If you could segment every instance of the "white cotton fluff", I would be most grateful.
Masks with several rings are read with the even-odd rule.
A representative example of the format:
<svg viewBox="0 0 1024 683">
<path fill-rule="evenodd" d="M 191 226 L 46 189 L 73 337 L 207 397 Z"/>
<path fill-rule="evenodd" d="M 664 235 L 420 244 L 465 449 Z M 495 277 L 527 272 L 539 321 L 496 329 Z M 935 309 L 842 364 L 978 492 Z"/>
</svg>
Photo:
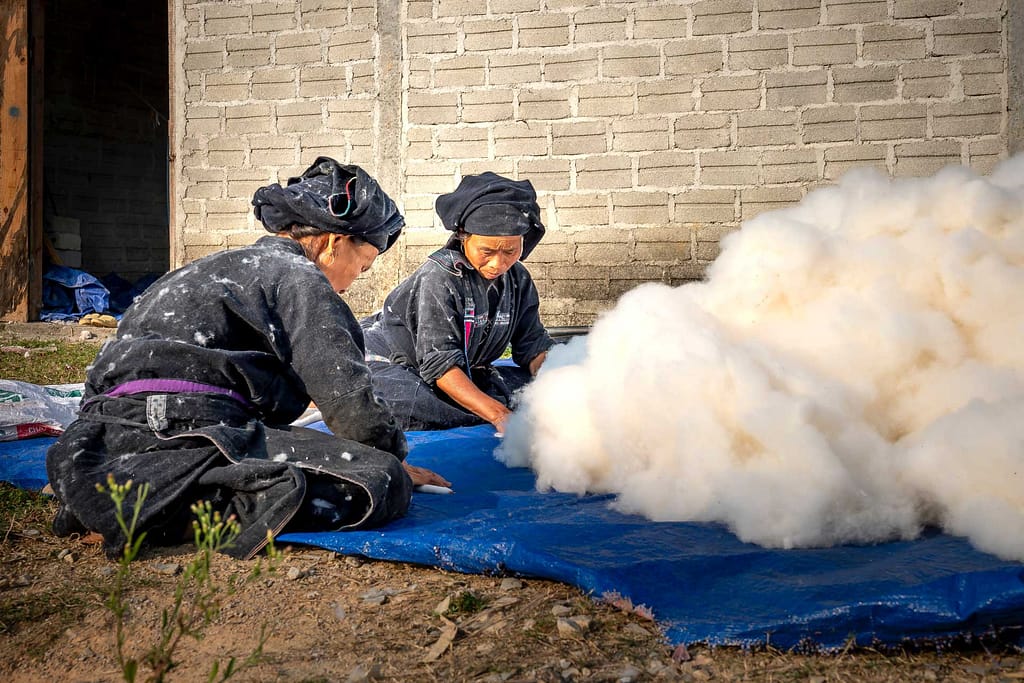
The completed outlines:
<svg viewBox="0 0 1024 683">
<path fill-rule="evenodd" d="M 727 237 L 704 282 L 675 287 L 647 283 L 629 292 L 594 324 L 589 336 L 555 348 L 510 421 L 497 457 L 507 464 L 533 467 L 541 490 L 615 493 L 617 508 L 653 519 L 724 522 L 743 540 L 771 547 L 822 546 L 915 537 L 925 525 L 938 525 L 1001 557 L 1024 561 L 1024 275 L 1024 158 L 1018 155 L 985 177 L 955 166 L 926 179 L 891 179 L 873 170 L 848 173 L 837 186 L 815 190 L 798 205 L 758 216 Z"/>
</svg>

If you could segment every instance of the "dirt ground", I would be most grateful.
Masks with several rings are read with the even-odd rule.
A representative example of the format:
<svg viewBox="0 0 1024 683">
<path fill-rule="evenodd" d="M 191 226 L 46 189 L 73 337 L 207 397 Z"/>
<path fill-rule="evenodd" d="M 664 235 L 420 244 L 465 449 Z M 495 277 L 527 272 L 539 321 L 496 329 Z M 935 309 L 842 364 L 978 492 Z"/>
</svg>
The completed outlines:
<svg viewBox="0 0 1024 683">
<path fill-rule="evenodd" d="M 243 681 L 785 681 L 812 683 L 839 681 L 998 681 L 1004 683 L 1024 680 L 1024 654 L 995 642 L 885 651 L 852 647 L 832 654 L 785 653 L 766 646 L 755 650 L 697 645 L 673 648 L 663 639 L 656 623 L 623 606 L 600 602 L 564 584 L 527 577 L 463 575 L 426 567 L 340 556 L 324 550 L 287 546 L 272 573 L 264 561 L 259 577 L 249 578 L 256 564 L 216 555 L 212 568 L 219 612 L 198 638 L 184 637 L 175 649 L 168 681 L 205 681 L 214 663 L 223 668 L 232 656 L 243 661 L 258 645 L 261 627 L 268 631 L 260 659 L 231 678 Z M 94 682 L 124 680 L 116 658 L 116 618 L 105 602 L 115 582 L 117 565 L 107 560 L 93 538 L 54 538 L 49 528 L 53 502 L 43 498 L 24 513 L 0 517 L 0 681 Z M 171 607 L 182 570 L 195 554 L 194 546 L 147 551 L 134 563 L 126 589 L 125 639 L 127 655 L 138 657 L 157 642 L 163 612 Z M 143 665 L 136 680 L 148 680 L 151 671 Z"/>
</svg>

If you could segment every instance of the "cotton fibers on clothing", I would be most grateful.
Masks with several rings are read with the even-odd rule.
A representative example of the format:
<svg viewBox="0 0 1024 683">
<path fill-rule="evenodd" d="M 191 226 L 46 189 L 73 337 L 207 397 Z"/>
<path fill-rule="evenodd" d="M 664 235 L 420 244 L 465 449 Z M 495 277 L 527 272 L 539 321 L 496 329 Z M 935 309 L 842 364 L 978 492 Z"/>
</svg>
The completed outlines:
<svg viewBox="0 0 1024 683">
<path fill-rule="evenodd" d="M 984 177 L 954 166 L 926 179 L 891 179 L 874 171 L 852 171 L 837 186 L 814 190 L 798 205 L 758 216 L 723 241 L 723 249 L 703 282 L 674 287 L 648 283 L 629 292 L 594 324 L 590 335 L 554 349 L 509 424 L 498 458 L 507 464 L 534 468 L 540 489 L 617 494 L 615 507 L 656 520 L 725 522 L 741 540 L 782 548 L 914 538 L 928 524 L 968 537 L 976 547 L 1006 558 L 1024 560 L 1024 156 L 1017 156 Z"/>
</svg>

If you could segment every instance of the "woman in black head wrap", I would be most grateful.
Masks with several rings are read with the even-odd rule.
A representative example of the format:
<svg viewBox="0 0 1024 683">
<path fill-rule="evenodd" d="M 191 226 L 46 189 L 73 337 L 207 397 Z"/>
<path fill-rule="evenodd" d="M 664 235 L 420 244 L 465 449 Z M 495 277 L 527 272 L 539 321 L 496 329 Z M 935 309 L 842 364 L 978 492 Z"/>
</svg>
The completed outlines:
<svg viewBox="0 0 1024 683">
<path fill-rule="evenodd" d="M 398 237 L 404 222 L 392 201 L 362 169 L 322 157 L 299 177 L 258 189 L 253 199 L 255 214 L 270 233 L 251 246 L 216 253 L 186 265 L 155 282 L 125 313 L 116 337 L 102 348 L 88 374 L 81 414 L 47 453 L 47 475 L 61 505 L 53 526 L 58 536 L 91 529 L 103 535 L 108 554 L 117 554 L 125 542 L 110 499 L 95 489 L 111 472 L 117 481 L 151 485 L 137 526 L 150 542 L 179 544 L 190 527 L 189 505 L 201 499 L 238 519 L 242 532 L 228 554 L 249 558 L 265 545 L 268 532 L 357 528 L 380 524 L 406 513 L 413 484 L 448 484 L 438 474 L 403 464 L 407 449 L 405 437 L 386 407 L 373 397 L 359 324 L 339 295 Z M 334 435 L 290 426 L 313 400 Z"/>
<path fill-rule="evenodd" d="M 532 183 L 486 173 L 464 177 L 455 191 L 438 197 L 435 206 L 445 228 L 453 232 L 445 247 L 432 254 L 420 268 L 389 294 L 380 312 L 362 321 L 375 392 L 389 407 L 405 430 L 440 429 L 490 422 L 501 433 L 513 406 L 514 394 L 536 374 L 553 342 L 540 320 L 538 292 L 523 261 L 545 234 Z M 510 344 L 517 367 L 492 366 Z"/>
</svg>

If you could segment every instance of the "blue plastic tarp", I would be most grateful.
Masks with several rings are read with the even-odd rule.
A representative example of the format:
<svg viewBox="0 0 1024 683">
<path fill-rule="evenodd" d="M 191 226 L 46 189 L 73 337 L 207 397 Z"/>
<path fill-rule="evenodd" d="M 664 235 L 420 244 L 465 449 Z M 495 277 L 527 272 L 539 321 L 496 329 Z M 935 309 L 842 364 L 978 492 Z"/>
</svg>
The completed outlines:
<svg viewBox="0 0 1024 683">
<path fill-rule="evenodd" d="M 109 307 L 109 293 L 106 287 L 95 277 L 83 271 L 59 265 L 49 265 L 43 275 L 42 293 L 43 305 L 39 319 L 46 321 L 76 320 L 89 313 L 103 313 Z"/>
<path fill-rule="evenodd" d="M 453 481 L 455 495 L 415 494 L 409 515 L 380 529 L 360 532 L 294 533 L 281 536 L 281 542 L 302 543 L 348 554 L 428 565 L 469 573 L 507 572 L 567 582 L 597 596 L 620 596 L 650 610 L 672 644 L 691 643 L 837 648 L 854 638 L 859 645 L 895 644 L 1001 633 L 1024 647 L 1024 566 L 979 552 L 962 539 L 932 531 L 916 541 L 821 549 L 773 550 L 741 542 L 725 528 L 715 524 L 659 523 L 609 509 L 610 497 L 536 492 L 534 475 L 527 469 L 508 469 L 491 457 L 498 442 L 489 426 L 430 433 L 410 433 L 410 463 L 437 470 Z M 44 454 L 53 439 L 0 443 L 0 479 L 36 489 L 45 481 Z"/>
</svg>

